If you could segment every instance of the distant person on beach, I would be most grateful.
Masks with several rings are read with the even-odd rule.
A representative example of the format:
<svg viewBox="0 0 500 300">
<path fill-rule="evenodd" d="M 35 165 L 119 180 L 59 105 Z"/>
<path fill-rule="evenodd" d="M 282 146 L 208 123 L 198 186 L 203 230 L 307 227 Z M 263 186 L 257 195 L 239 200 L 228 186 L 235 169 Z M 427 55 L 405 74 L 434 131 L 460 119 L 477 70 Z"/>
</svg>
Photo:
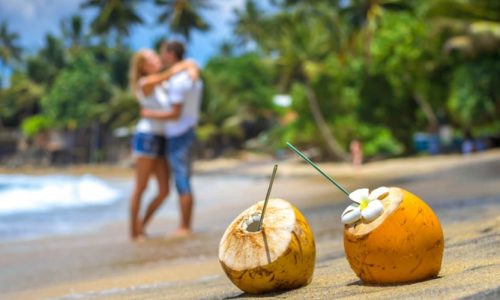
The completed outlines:
<svg viewBox="0 0 500 300">
<path fill-rule="evenodd" d="M 178 229 L 175 235 L 180 236 L 189 235 L 191 232 L 191 222 L 193 206 L 193 193 L 191 185 L 191 167 L 193 148 L 195 140 L 195 128 L 198 122 L 202 91 L 202 81 L 193 79 L 189 74 L 189 70 L 177 73 L 164 83 L 170 110 L 168 112 L 143 108 L 141 113 L 142 117 L 168 121 L 165 124 L 165 134 L 168 140 L 167 147 L 167 156 L 171 166 L 176 186 L 179 196 L 181 211 L 181 221 Z M 168 67 L 177 64 L 184 59 L 185 49 L 183 44 L 177 41 L 164 42 L 161 46 L 160 53 L 164 64 Z M 174 114 L 174 120 L 171 119 Z"/>
<path fill-rule="evenodd" d="M 353 166 L 357 167 L 362 165 L 363 159 L 362 145 L 360 141 L 357 139 L 353 139 L 350 144 L 350 148 L 352 163 Z"/>
<path fill-rule="evenodd" d="M 473 153 L 475 149 L 474 148 L 474 140 L 471 132 L 469 131 L 468 130 L 465 134 L 461 149 L 463 155 L 469 155 Z"/>
<path fill-rule="evenodd" d="M 135 185 L 130 202 L 130 237 L 135 240 L 144 238 L 144 228 L 168 195 L 170 173 L 168 163 L 164 155 L 167 143 L 164 133 L 164 122 L 145 118 L 141 118 L 137 125 L 132 144 L 132 148 L 136 161 Z M 172 76 L 187 69 L 192 73 L 197 72 L 197 66 L 191 61 L 180 62 L 161 72 L 162 64 L 158 55 L 153 50 L 143 49 L 134 54 L 132 58 L 129 73 L 130 87 L 142 108 L 147 108 L 153 111 L 160 111 L 164 109 L 165 96 L 161 84 Z M 155 176 L 158 183 L 159 191 L 147 208 L 143 219 L 140 218 L 141 199 L 151 175 Z"/>
</svg>

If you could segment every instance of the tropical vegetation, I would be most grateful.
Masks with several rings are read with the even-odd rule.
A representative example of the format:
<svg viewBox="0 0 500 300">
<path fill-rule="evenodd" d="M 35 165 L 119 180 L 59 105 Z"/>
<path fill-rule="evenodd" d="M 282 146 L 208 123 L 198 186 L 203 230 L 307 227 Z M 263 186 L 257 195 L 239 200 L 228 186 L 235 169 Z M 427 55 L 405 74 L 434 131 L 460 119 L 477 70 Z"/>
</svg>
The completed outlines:
<svg viewBox="0 0 500 300">
<path fill-rule="evenodd" d="M 457 138 L 465 136 L 499 136 L 500 129 L 500 2 L 496 0 L 308 0 L 277 0 L 261 1 L 247 0 L 244 6 L 234 12 L 233 39 L 221 43 L 219 52 L 202 67 L 205 86 L 201 123 L 197 135 L 210 156 L 220 155 L 229 150 L 247 148 L 271 153 L 285 148 L 285 142 L 290 141 L 300 146 L 317 148 L 321 157 L 342 160 L 349 160 L 349 143 L 354 139 L 362 140 L 364 153 L 373 158 L 415 153 L 414 138 L 416 132 L 436 136 L 443 125 L 452 126 Z M 51 129 L 74 130 L 87 128 L 107 134 L 99 134 L 102 140 L 118 128 L 133 128 L 138 116 L 138 108 L 127 86 L 127 68 L 132 52 L 126 42 L 132 27 L 145 25 L 137 9 L 138 1 L 88 0 L 82 2 L 82 9 L 92 8 L 98 11 L 87 29 L 80 15 L 72 16 L 62 21 L 60 35 L 47 35 L 43 47 L 33 54 L 23 54 L 18 35 L 4 22 L 0 22 L 0 75 L 5 83 L 8 69 L 13 70 L 9 85 L 3 83 L 0 90 L 0 128 L 18 128 L 27 138 Z M 182 35 L 188 43 L 194 31 L 209 31 L 214 20 L 207 20 L 203 11 L 218 9 L 217 1 L 155 0 L 159 13 L 156 21 L 171 33 Z M 274 101 L 276 95 L 288 95 L 292 101 L 284 105 Z M 96 147 L 106 144 L 97 142 Z"/>
</svg>

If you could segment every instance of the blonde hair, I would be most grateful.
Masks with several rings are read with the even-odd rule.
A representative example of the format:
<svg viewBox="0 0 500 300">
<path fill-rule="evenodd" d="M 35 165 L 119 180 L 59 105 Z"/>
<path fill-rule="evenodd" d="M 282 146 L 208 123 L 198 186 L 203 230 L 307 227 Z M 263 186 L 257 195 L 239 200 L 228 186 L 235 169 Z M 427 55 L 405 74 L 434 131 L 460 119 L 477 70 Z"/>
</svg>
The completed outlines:
<svg viewBox="0 0 500 300">
<path fill-rule="evenodd" d="M 135 95 L 136 92 L 139 79 L 145 75 L 143 71 L 143 67 L 144 63 L 147 59 L 147 53 L 150 51 L 147 49 L 142 49 L 138 51 L 132 56 L 130 63 L 129 76 L 129 87 Z"/>
</svg>

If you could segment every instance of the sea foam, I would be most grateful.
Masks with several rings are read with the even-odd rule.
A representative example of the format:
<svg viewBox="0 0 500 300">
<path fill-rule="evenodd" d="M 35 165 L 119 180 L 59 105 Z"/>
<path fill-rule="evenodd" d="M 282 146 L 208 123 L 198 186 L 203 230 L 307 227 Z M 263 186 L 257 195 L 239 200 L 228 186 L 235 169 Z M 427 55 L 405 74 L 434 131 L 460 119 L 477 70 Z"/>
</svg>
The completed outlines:
<svg viewBox="0 0 500 300">
<path fill-rule="evenodd" d="M 43 212 L 59 208 L 66 208 L 103 205 L 109 204 L 119 199 L 121 195 L 120 191 L 114 188 L 105 181 L 92 175 L 74 176 L 59 175 L 41 176 L 15 175 L 0 175 L 0 215 L 35 212 Z"/>
</svg>

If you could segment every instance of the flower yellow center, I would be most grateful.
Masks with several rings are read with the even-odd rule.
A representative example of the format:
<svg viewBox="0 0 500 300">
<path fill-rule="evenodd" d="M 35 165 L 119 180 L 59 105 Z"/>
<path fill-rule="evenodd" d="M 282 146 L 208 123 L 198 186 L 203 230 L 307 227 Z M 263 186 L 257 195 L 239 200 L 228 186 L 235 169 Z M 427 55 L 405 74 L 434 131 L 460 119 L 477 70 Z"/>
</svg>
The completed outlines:
<svg viewBox="0 0 500 300">
<path fill-rule="evenodd" d="M 361 200 L 360 205 L 360 210 L 366 209 L 365 208 L 368 206 L 369 200 L 365 198 Z"/>
</svg>

